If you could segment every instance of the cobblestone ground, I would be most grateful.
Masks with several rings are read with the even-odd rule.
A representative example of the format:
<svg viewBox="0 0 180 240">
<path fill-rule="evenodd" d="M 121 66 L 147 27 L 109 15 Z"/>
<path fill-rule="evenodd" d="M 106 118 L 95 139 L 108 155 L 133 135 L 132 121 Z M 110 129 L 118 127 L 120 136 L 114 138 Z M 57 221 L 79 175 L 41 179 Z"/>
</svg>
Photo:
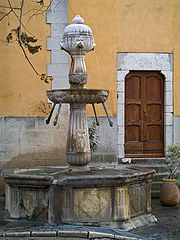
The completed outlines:
<svg viewBox="0 0 180 240">
<path fill-rule="evenodd" d="M 8 212 L 4 208 L 4 199 L 0 199 L 0 239 L 13 240 L 23 240 L 21 239 L 30 240 L 68 240 L 80 240 L 87 239 L 100 240 L 98 239 L 105 240 L 117 239 L 126 240 L 147 239 L 166 240 L 164 239 L 172 240 L 180 240 L 180 205 L 173 207 L 165 207 L 161 205 L 158 199 L 152 201 L 153 214 L 155 215 L 158 220 L 157 223 L 151 224 L 147 226 L 140 227 L 129 232 L 121 231 L 121 230 L 104 227 L 77 226 L 63 225 L 50 225 L 44 222 L 30 221 L 26 220 L 10 219 Z"/>
<path fill-rule="evenodd" d="M 152 208 L 153 212 L 152 212 L 156 217 L 158 221 L 154 224 L 149 224 L 151 225 L 141 227 L 130 231 L 132 233 L 141 235 L 145 237 L 151 237 L 152 239 L 163 240 L 172 240 L 170 239 L 176 240 L 180 240 L 180 204 L 174 207 L 166 207 L 162 205 L 159 201 L 159 199 L 156 199 L 152 200 Z"/>
</svg>

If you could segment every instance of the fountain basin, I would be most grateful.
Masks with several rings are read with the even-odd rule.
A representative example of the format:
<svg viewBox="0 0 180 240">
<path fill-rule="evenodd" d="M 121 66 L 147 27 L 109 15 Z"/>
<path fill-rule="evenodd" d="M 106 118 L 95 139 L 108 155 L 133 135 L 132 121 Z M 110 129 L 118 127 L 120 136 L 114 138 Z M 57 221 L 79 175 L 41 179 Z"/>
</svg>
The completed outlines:
<svg viewBox="0 0 180 240">
<path fill-rule="evenodd" d="M 6 184 L 6 205 L 11 217 L 18 218 L 24 217 L 42 219 L 50 223 L 65 224 L 107 226 L 115 227 L 128 230 L 157 220 L 151 213 L 151 189 L 152 179 L 155 171 L 135 166 L 119 166 L 113 167 L 91 167 L 91 172 L 87 173 L 75 173 L 67 172 L 67 167 L 40 167 L 29 169 L 25 169 L 3 170 L 2 174 Z"/>
<path fill-rule="evenodd" d="M 55 90 L 48 90 L 47 93 L 48 98 L 54 103 L 58 104 L 59 103 L 82 103 L 87 104 L 102 103 L 106 101 L 108 97 L 109 92 L 108 90 L 98 89 L 57 89 Z"/>
</svg>

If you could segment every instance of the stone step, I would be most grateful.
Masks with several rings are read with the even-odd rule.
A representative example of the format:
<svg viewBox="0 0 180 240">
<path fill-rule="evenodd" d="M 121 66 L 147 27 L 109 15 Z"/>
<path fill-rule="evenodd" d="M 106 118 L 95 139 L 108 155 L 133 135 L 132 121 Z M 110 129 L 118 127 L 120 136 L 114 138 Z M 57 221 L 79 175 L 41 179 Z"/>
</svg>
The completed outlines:
<svg viewBox="0 0 180 240">
<path fill-rule="evenodd" d="M 160 172 L 155 175 L 154 180 L 155 181 L 162 181 L 162 179 L 167 177 L 168 176 L 168 172 L 166 171 L 162 172 Z"/>
<path fill-rule="evenodd" d="M 155 165 L 149 164 L 134 164 L 132 163 L 133 166 L 140 166 L 146 168 L 154 169 L 156 172 L 156 174 L 159 173 L 165 172 L 166 170 L 166 164 L 153 164 Z"/>
<path fill-rule="evenodd" d="M 132 158 L 131 160 L 131 164 L 136 166 L 138 165 L 147 168 L 154 169 L 156 172 L 156 174 L 153 180 L 152 187 L 152 198 L 159 198 L 161 183 L 162 185 L 162 179 L 166 177 L 167 177 L 168 173 L 166 167 L 165 160 L 164 156 L 163 158 Z"/>
<path fill-rule="evenodd" d="M 166 167 L 165 161 L 165 157 L 161 157 L 163 158 L 132 158 L 130 159 L 131 161 L 130 165 L 139 166 L 147 168 L 154 169 L 156 172 L 156 174 L 154 178 L 153 177 L 152 188 L 152 198 L 159 198 L 161 183 L 162 185 L 162 179 L 167 177 L 168 175 L 168 173 Z M 179 178 L 178 177 L 177 182 L 179 185 L 180 187 L 180 175 Z M 130 163 L 123 163 L 127 165 Z M 127 158 L 126 160 L 128 160 Z"/>
<path fill-rule="evenodd" d="M 159 164 L 163 164 L 165 159 L 164 157 L 162 158 L 131 158 L 131 163 L 134 164 L 146 164 L 150 165 Z"/>
<path fill-rule="evenodd" d="M 160 190 L 153 190 L 151 193 L 151 198 L 153 199 L 157 199 L 158 198 L 159 199 L 160 194 Z"/>
</svg>

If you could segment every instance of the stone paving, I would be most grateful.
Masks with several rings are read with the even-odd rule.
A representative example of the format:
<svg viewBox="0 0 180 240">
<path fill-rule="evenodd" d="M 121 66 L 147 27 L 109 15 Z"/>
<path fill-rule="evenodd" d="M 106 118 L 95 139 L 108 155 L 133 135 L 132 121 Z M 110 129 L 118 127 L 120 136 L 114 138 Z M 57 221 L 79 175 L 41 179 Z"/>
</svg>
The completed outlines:
<svg viewBox="0 0 180 240">
<path fill-rule="evenodd" d="M 117 239 L 126 240 L 149 239 L 163 240 L 165 239 L 172 240 L 170 239 L 176 240 L 180 239 L 180 205 L 173 207 L 165 207 L 161 205 L 158 199 L 152 200 L 153 213 L 158 219 L 157 223 L 151 224 L 147 226 L 137 228 L 128 232 L 122 230 L 105 227 L 82 226 L 62 225 L 50 225 L 44 222 L 39 222 L 30 220 L 22 219 L 10 219 L 7 210 L 4 209 L 4 199 L 0 199 L 0 239 L 13 240 L 15 239 L 20 240 L 24 239 L 31 240 L 69 240 L 80 240 L 87 239 L 100 240 L 108 240 Z"/>
<path fill-rule="evenodd" d="M 151 239 L 166 240 L 171 240 L 171 239 L 175 240 L 179 240 L 180 238 L 180 203 L 176 206 L 172 207 L 166 207 L 162 205 L 159 201 L 159 199 L 156 199 L 152 200 L 152 212 L 156 217 L 158 221 L 154 224 L 152 224 L 135 229 L 129 232 L 136 234 L 141 235 L 145 237 L 150 237 Z"/>
</svg>

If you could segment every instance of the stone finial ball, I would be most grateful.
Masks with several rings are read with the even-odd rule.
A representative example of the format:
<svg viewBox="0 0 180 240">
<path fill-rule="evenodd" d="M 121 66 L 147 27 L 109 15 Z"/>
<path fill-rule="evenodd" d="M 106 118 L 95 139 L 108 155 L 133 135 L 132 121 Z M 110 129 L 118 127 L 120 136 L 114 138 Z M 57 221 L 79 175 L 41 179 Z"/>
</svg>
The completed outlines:
<svg viewBox="0 0 180 240">
<path fill-rule="evenodd" d="M 84 24 L 84 19 L 80 17 L 82 16 L 79 15 L 77 15 L 73 18 L 72 23 L 73 24 Z"/>
<path fill-rule="evenodd" d="M 60 45 L 62 49 L 66 51 L 70 54 L 85 54 L 90 51 L 94 49 L 95 45 L 96 45 L 93 38 L 92 31 L 90 27 L 84 24 L 84 19 L 79 15 L 77 15 L 73 18 L 72 23 L 73 24 L 68 25 L 65 27 L 63 37 Z"/>
</svg>

